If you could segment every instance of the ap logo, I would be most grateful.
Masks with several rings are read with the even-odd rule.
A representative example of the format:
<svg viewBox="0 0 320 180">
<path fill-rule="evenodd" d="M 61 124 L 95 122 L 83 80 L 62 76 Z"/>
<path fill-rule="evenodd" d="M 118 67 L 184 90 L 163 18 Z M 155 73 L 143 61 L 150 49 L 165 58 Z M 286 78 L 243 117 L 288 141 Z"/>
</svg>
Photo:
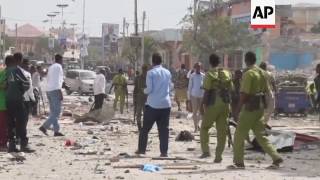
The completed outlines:
<svg viewBox="0 0 320 180">
<path fill-rule="evenodd" d="M 275 0 L 251 0 L 251 27 L 255 29 L 259 29 L 274 28 L 276 27 L 275 16 Z"/>
</svg>

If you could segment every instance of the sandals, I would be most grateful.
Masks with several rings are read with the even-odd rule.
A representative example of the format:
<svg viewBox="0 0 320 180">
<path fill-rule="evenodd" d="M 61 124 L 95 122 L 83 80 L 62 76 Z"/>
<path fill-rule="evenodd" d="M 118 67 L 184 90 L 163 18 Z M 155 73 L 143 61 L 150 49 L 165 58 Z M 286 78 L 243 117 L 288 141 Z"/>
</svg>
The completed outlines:
<svg viewBox="0 0 320 180">
<path fill-rule="evenodd" d="M 280 164 L 283 163 L 283 159 L 281 158 L 279 158 L 279 159 L 273 162 L 272 165 L 271 165 L 265 169 L 275 170 L 280 168 Z"/>
<path fill-rule="evenodd" d="M 243 164 L 236 164 L 228 166 L 227 165 L 227 169 L 232 170 L 244 170 L 245 169 L 245 165 Z"/>
</svg>

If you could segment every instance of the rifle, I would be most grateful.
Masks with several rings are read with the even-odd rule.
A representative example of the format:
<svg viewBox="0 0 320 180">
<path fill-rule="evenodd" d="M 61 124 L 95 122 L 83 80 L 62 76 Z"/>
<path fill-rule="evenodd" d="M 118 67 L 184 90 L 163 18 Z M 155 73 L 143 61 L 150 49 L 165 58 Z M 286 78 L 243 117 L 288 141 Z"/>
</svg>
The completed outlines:
<svg viewBox="0 0 320 180">
<path fill-rule="evenodd" d="M 40 101 L 42 101 L 43 108 L 44 114 L 45 115 L 46 115 L 45 108 L 46 110 L 44 100 L 41 88 L 39 88 L 39 93 L 40 99 L 39 104 L 39 114 L 41 114 L 40 109 L 41 111 L 41 102 Z"/>
<path fill-rule="evenodd" d="M 126 88 L 126 105 L 127 113 L 129 113 L 129 108 L 128 95 L 129 97 L 128 92 L 128 87 L 126 86 L 125 90 Z"/>
<path fill-rule="evenodd" d="M 232 120 L 231 121 L 231 116 L 229 116 L 228 125 L 228 130 L 227 128 L 228 133 L 227 131 L 228 135 L 228 145 L 229 149 L 232 145 L 233 148 L 233 143 L 231 131 L 230 126 L 234 126 L 232 127 L 236 128 L 238 124 L 236 123 L 238 122 L 236 122 Z"/>
</svg>

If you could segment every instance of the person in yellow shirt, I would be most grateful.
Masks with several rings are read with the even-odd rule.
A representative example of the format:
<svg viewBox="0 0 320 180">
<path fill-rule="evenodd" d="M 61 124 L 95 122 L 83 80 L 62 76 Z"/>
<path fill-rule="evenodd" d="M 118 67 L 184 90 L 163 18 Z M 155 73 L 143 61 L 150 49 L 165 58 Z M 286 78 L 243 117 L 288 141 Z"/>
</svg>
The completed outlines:
<svg viewBox="0 0 320 180">
<path fill-rule="evenodd" d="M 269 89 L 267 76 L 265 72 L 261 69 L 255 65 L 256 61 L 256 57 L 254 53 L 248 52 L 245 56 L 245 62 L 247 66 L 247 69 L 243 76 L 241 84 L 240 95 L 240 100 L 237 112 L 238 115 L 240 111 L 239 121 L 234 137 L 234 165 L 228 166 L 228 169 L 245 169 L 244 160 L 244 142 L 250 130 L 252 130 L 258 142 L 264 151 L 266 153 L 272 157 L 273 163 L 269 168 L 275 169 L 279 167 L 283 160 L 280 156 L 277 151 L 269 141 L 266 136 L 264 117 L 264 110 L 266 106 L 265 96 Z"/>
<path fill-rule="evenodd" d="M 114 86 L 115 96 L 113 107 L 115 111 L 117 110 L 117 106 L 119 99 L 120 101 L 120 113 L 123 114 L 124 107 L 125 103 L 125 98 L 128 96 L 127 81 L 126 77 L 125 77 L 122 69 L 119 69 L 119 73 L 114 77 L 112 81 L 112 85 L 110 89 L 109 94 L 111 94 L 112 89 Z"/>
<path fill-rule="evenodd" d="M 203 99 L 203 106 L 204 114 L 200 132 L 200 140 L 201 144 L 202 154 L 199 158 L 206 158 L 210 156 L 209 147 L 209 129 L 212 128 L 214 123 L 216 124 L 217 138 L 217 145 L 215 154 L 215 158 L 214 162 L 219 164 L 222 160 L 222 154 L 225 147 L 228 129 L 228 119 L 230 112 L 231 94 L 232 88 L 233 90 L 232 76 L 230 72 L 218 67 L 220 60 L 219 56 L 212 54 L 209 59 L 210 64 L 211 68 L 206 74 L 204 80 L 203 87 L 205 91 Z"/>
</svg>

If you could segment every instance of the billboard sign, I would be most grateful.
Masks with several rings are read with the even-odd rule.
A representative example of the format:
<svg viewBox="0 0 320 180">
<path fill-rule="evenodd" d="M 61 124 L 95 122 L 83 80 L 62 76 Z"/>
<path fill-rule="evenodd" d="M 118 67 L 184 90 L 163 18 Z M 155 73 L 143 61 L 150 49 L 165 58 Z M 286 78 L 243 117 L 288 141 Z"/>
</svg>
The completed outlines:
<svg viewBox="0 0 320 180">
<path fill-rule="evenodd" d="M 104 56 L 114 55 L 118 53 L 118 47 L 119 29 L 119 24 L 113 24 L 105 23 L 103 24 L 102 25 L 102 44 L 103 48 Z"/>
</svg>

